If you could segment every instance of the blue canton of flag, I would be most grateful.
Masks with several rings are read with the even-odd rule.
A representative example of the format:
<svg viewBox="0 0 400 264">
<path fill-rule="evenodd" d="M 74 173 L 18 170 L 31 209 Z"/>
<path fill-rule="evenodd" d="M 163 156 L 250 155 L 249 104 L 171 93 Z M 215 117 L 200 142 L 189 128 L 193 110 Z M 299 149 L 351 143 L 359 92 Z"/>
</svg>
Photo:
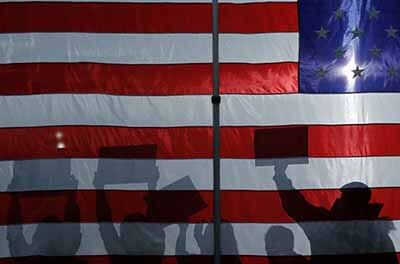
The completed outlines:
<svg viewBox="0 0 400 264">
<path fill-rule="evenodd" d="M 299 92 L 306 93 L 345 93 L 368 92 L 395 92 L 400 91 L 400 15 L 400 5 L 399 0 L 345 0 L 341 1 L 309 0 L 299 0 L 300 29 L 300 81 Z"/>
</svg>

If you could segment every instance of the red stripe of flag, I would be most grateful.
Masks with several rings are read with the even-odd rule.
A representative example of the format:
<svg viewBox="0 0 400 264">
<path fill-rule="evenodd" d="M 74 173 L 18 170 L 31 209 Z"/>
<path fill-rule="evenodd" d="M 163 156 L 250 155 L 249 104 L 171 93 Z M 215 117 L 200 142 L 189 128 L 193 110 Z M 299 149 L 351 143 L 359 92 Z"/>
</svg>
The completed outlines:
<svg viewBox="0 0 400 264">
<path fill-rule="evenodd" d="M 47 263 L 70 264 L 116 264 L 114 263 L 123 264 L 127 264 L 138 263 L 142 264 L 146 263 L 179 264 L 213 264 L 213 256 L 201 255 L 170 256 L 155 256 L 147 255 L 143 256 L 135 255 L 118 256 L 114 255 L 108 255 L 106 256 L 51 256 L 53 257 L 45 256 L 32 256 L 13 258 L 8 258 L 0 259 L 0 264 L 40 264 Z M 231 257 L 227 257 L 229 258 L 221 263 L 232 264 L 232 262 L 226 262 L 231 260 Z"/>
<path fill-rule="evenodd" d="M 180 127 L 158 128 L 135 128 L 104 126 L 57 126 L 53 127 L 19 128 L 0 128 L 0 142 L 2 142 L 1 160 L 11 160 L 41 158 L 61 158 L 65 157 L 78 158 L 99 158 L 99 148 L 109 146 L 122 146 L 152 144 L 157 144 L 157 153 L 155 158 L 161 159 L 212 158 L 212 127 Z M 370 156 L 400 156 L 400 150 L 400 128 L 400 124 L 389 124 L 385 125 L 354 125 L 332 126 L 309 126 L 308 133 L 309 157 L 347 157 Z M 255 158 L 254 151 L 254 133 L 256 129 L 263 129 L 267 127 L 221 127 L 221 158 Z M 62 132 L 64 136 L 62 140 L 67 148 L 61 150 L 56 148 L 58 141 L 55 136 L 58 131 Z"/>
<path fill-rule="evenodd" d="M 308 145 L 309 157 L 342 157 L 365 156 L 400 156 L 400 139 L 398 136 L 400 133 L 400 124 L 374 124 L 372 125 L 313 125 L 308 127 Z M 265 129 L 269 127 L 221 127 L 221 156 L 224 158 L 255 158 L 254 149 L 254 134 L 257 129 Z M 283 138 L 278 138 L 275 140 L 286 140 Z"/>
<path fill-rule="evenodd" d="M 211 3 L 107 3 L 54 3 L 28 2 L 24 3 L 0 3 L 0 15 L 2 19 L 0 23 L 0 33 L 23 32 L 86 32 L 111 33 L 211 33 L 212 29 L 211 25 L 212 21 Z M 220 23 L 220 32 L 229 33 L 298 32 L 297 3 L 254 3 L 250 4 L 220 4 L 220 16 L 223 18 Z"/>
<path fill-rule="evenodd" d="M 127 191 L 110 190 L 104 191 L 80 190 L 78 191 L 50 191 L 10 193 L 1 193 L 2 206 L 0 210 L 0 224 L 33 223 L 43 222 L 49 216 L 56 217 L 58 221 L 73 222 L 123 222 L 129 215 L 142 214 L 140 218 L 130 220 L 150 222 L 212 222 L 213 195 L 212 191 Z M 342 219 L 323 217 L 294 204 L 293 210 L 297 216 L 294 220 L 282 206 L 281 199 L 278 191 L 247 191 L 223 190 L 221 196 L 222 219 L 226 222 L 265 223 L 291 223 L 299 221 L 369 220 L 376 220 L 378 217 L 361 216 Z M 371 188 L 372 196 L 370 203 L 378 203 L 384 205 L 378 218 L 396 220 L 400 219 L 400 205 L 392 198 L 400 195 L 400 188 Z M 301 190 L 300 193 L 310 204 L 330 210 L 336 200 L 341 194 L 339 189 L 317 189 L 313 190 Z M 187 199 L 181 199 L 189 195 L 200 195 L 207 207 L 185 218 L 182 208 L 193 209 L 193 204 Z M 157 211 L 150 216 L 145 214 L 148 207 L 146 200 L 154 194 L 159 207 L 165 208 L 165 210 Z M 97 211 L 96 206 L 98 192 L 104 192 L 111 214 L 106 211 L 102 201 L 101 211 Z M 294 191 L 281 191 L 287 197 L 296 199 Z M 78 211 L 67 211 L 68 204 L 77 206 Z M 16 210 L 16 200 L 20 206 L 20 216 Z M 173 210 L 178 202 L 180 211 Z M 351 217 L 353 212 L 348 212 Z M 188 200 L 186 206 L 184 200 Z"/>
<path fill-rule="evenodd" d="M 22 95 L 54 93 L 98 93 L 122 95 L 166 95 L 189 94 L 210 94 L 212 91 L 212 64 L 162 65 L 129 65 L 107 64 L 85 63 L 33 63 L 31 64 L 12 64 L 0 65 L 0 78 L 2 82 L 0 89 L 0 94 L 5 95 Z"/>
<path fill-rule="evenodd" d="M 0 15 L 2 18 L 0 25 L 0 33 L 23 32 L 85 32 L 108 33 L 158 33 L 211 32 L 211 4 L 182 4 L 152 3 L 148 4 L 144 3 L 60 3 L 54 2 L 46 3 L 29 2 L 25 3 L 2 3 L 0 6 Z"/>
<path fill-rule="evenodd" d="M 129 219 L 129 221 L 140 222 L 208 222 L 212 221 L 213 208 L 213 195 L 212 191 L 152 191 L 121 191 L 109 190 L 105 191 L 83 190 L 77 191 L 59 191 L 13 192 L 0 193 L 0 199 L 2 203 L 0 210 L 0 224 L 34 223 L 45 222 L 47 218 L 52 221 L 67 222 L 123 222 L 130 216 L 136 216 Z M 199 195 L 207 207 L 204 208 L 193 214 L 191 212 L 193 205 L 189 195 Z M 155 199 L 157 209 L 150 215 L 146 214 L 149 205 L 146 201 Z M 109 207 L 99 198 L 100 191 L 103 193 Z M 100 211 L 97 211 L 96 206 L 96 201 L 101 201 Z M 173 208 L 180 208 L 179 212 Z M 185 209 L 190 212 L 186 214 Z"/>
<path fill-rule="evenodd" d="M 220 64 L 220 92 L 223 94 L 273 94 L 296 93 L 298 92 L 298 63 L 290 62 L 282 62 L 284 63 L 262 64 Z"/>
<path fill-rule="evenodd" d="M 90 158 L 99 157 L 101 147 L 156 144 L 157 152 L 154 158 L 165 159 L 194 158 L 208 158 L 212 156 L 212 128 L 208 127 L 156 128 L 138 128 L 118 127 L 96 126 L 67 126 L 63 127 L 12 128 L 8 129 L 0 129 L 0 141 L 3 145 L 0 154 L 0 159 L 4 160 L 42 158 L 85 157 Z M 57 149 L 57 144 L 62 141 L 65 145 L 65 149 Z M 63 137 L 60 141 L 56 137 L 56 132 L 62 132 Z"/>
<path fill-rule="evenodd" d="M 0 89 L 0 95 L 23 95 L 53 93 L 98 93 L 122 95 L 175 95 L 212 94 L 212 64 L 160 65 L 129 65 L 82 63 L 31 63 L 29 64 L 6 64 L 0 65 L 0 78 L 2 82 Z M 220 64 L 220 85 L 221 93 L 253 94 L 294 93 L 298 91 L 297 82 L 297 63 L 289 63 L 263 64 Z"/>
<path fill-rule="evenodd" d="M 280 196 L 278 191 L 223 191 L 221 198 L 222 218 L 230 222 L 250 222 L 255 223 L 259 222 L 272 223 L 291 223 L 301 221 L 315 221 L 356 220 L 374 220 L 379 219 L 376 217 L 370 217 L 365 216 L 359 217 L 352 217 L 349 219 L 336 219 L 327 217 L 323 219 L 321 215 L 315 215 L 313 210 L 307 210 L 297 204 L 298 198 L 293 191 L 288 190 L 286 191 L 281 191 L 288 199 L 288 201 L 293 201 L 291 209 L 294 214 L 297 218 L 293 219 L 283 207 Z M 400 188 L 371 188 L 372 197 L 369 203 L 378 203 L 384 205 L 379 215 L 380 219 L 400 219 L 400 205 L 392 198 L 400 195 Z M 299 193 L 312 205 L 330 210 L 336 199 L 340 197 L 341 193 L 340 189 L 314 189 L 312 190 L 300 190 Z M 355 215 L 353 211 L 345 212 L 342 209 L 341 213 L 348 213 L 347 216 Z M 358 197 L 356 192 L 353 197 Z"/>
<path fill-rule="evenodd" d="M 162 264 L 213 264 L 213 256 L 201 255 L 169 256 L 130 256 L 82 256 L 70 257 L 60 256 L 54 257 L 36 256 L 0 259 L 0 264 L 13 264 L 17 263 L 22 264 L 39 264 L 46 263 L 75 264 L 112 264 L 116 263 L 120 264 L 143 263 L 159 263 L 160 259 Z M 263 264 L 286 263 L 304 263 L 303 256 L 239 256 L 223 255 L 221 258 L 221 264 Z M 355 263 L 360 259 L 359 255 L 328 255 L 324 256 L 319 256 L 318 259 L 322 261 L 332 261 L 346 263 L 350 262 Z M 363 254 L 364 257 L 372 261 L 369 263 L 377 263 L 385 257 L 393 255 L 397 256 L 398 261 L 400 261 L 400 254 L 395 252 L 388 253 Z M 311 257 L 307 256 L 305 258 L 309 261 Z"/>
<path fill-rule="evenodd" d="M 277 2 L 273 3 L 262 3 L 240 4 L 220 4 L 220 11 L 219 30 L 223 33 L 256 33 L 279 32 L 299 32 L 298 23 L 298 16 L 297 3 L 292 3 Z"/>
<path fill-rule="evenodd" d="M 288 264 L 293 263 L 309 263 L 310 259 L 310 256 L 293 255 L 295 256 L 240 256 L 240 264 L 272 264 L 282 263 Z M 360 255 L 338 255 L 320 255 L 317 257 L 319 263 L 359 263 L 360 259 Z M 388 253 L 383 253 L 363 254 L 363 258 L 362 256 L 361 259 L 368 259 L 368 263 L 378 263 L 387 257 L 396 256 L 398 261 L 400 261 L 400 254 L 395 252 L 390 252 Z M 230 260 L 235 259 L 235 256 L 222 256 L 222 262 L 228 264 Z M 312 258 L 315 260 L 317 258 Z M 306 261 L 303 259 L 306 258 Z M 237 261 L 236 264 L 239 264 Z"/>
<path fill-rule="evenodd" d="M 212 94 L 212 64 L 158 65 L 129 65 L 82 63 L 32 63 L 30 64 L 6 64 L 0 65 L 0 78 L 2 82 L 0 89 L 0 95 L 24 95 L 58 93 L 97 93 L 121 95 L 179 95 Z M 252 94 L 293 93 L 298 92 L 297 63 L 279 63 L 275 64 L 220 64 L 220 85 L 221 93 Z"/>
</svg>

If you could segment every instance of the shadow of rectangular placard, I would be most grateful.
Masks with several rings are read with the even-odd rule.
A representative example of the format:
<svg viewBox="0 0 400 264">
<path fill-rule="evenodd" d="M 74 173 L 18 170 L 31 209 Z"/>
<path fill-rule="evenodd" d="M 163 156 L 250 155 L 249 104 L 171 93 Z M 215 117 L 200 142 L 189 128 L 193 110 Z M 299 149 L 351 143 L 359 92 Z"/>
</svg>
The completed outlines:
<svg viewBox="0 0 400 264">
<path fill-rule="evenodd" d="M 157 173 L 158 173 L 156 162 L 157 145 L 153 144 L 151 145 L 136 145 L 124 146 L 102 147 L 99 155 L 100 157 L 96 174 L 97 180 L 103 184 L 143 183 L 147 183 L 154 180 L 158 177 Z"/>
<path fill-rule="evenodd" d="M 304 164 L 308 163 L 308 127 L 288 127 L 284 128 L 277 128 L 261 129 L 255 130 L 254 141 L 254 146 L 256 162 L 256 166 L 264 166 L 275 165 L 273 159 L 287 159 L 289 164 Z"/>
<path fill-rule="evenodd" d="M 170 221 L 167 219 L 186 219 L 198 212 L 204 209 L 208 206 L 201 196 L 199 191 L 195 189 L 195 187 L 189 176 L 186 176 L 166 186 L 159 191 L 151 192 L 147 200 L 149 205 L 149 211 L 150 215 L 161 217 L 166 221 Z"/>
<path fill-rule="evenodd" d="M 99 154 L 100 158 L 107 158 L 130 159 L 154 159 L 156 158 L 157 150 L 157 145 L 153 144 L 148 144 L 146 145 L 136 145 L 122 146 L 118 146 L 104 147 L 100 148 Z"/>
</svg>

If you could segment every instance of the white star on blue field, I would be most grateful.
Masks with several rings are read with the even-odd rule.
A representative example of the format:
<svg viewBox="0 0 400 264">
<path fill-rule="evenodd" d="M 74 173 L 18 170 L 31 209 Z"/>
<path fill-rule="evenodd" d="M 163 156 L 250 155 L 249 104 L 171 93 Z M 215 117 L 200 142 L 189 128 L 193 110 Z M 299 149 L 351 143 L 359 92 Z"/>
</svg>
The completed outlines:
<svg viewBox="0 0 400 264">
<path fill-rule="evenodd" d="M 299 0 L 300 34 L 299 75 L 299 93 L 346 93 L 369 92 L 400 92 L 400 5 L 398 0 Z"/>
</svg>

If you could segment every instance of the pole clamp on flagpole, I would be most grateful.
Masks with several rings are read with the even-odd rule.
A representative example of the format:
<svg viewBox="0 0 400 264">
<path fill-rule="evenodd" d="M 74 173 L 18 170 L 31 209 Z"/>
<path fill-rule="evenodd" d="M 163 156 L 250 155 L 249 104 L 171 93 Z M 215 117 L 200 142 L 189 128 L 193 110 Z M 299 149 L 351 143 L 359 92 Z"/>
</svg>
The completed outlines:
<svg viewBox="0 0 400 264">
<path fill-rule="evenodd" d="M 221 102 L 221 96 L 219 95 L 213 95 L 211 98 L 212 105 L 213 104 L 220 104 Z"/>
</svg>

